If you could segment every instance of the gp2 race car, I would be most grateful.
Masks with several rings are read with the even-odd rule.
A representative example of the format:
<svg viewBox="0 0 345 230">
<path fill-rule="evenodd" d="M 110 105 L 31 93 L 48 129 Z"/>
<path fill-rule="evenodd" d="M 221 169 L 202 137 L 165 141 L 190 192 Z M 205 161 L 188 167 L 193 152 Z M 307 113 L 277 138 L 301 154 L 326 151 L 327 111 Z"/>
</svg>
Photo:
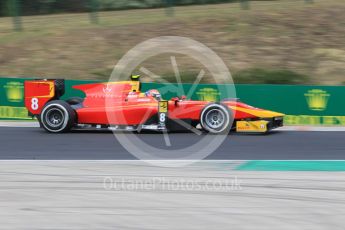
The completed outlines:
<svg viewBox="0 0 345 230">
<path fill-rule="evenodd" d="M 283 114 L 253 107 L 234 99 L 228 99 L 217 102 L 189 100 L 184 96 L 173 98 L 169 100 L 163 100 L 158 90 L 153 89 L 144 93 L 140 92 L 140 82 L 138 76 L 132 76 L 130 81 L 85 84 L 72 87 L 85 93 L 85 98 L 72 98 L 65 100 L 59 99 L 65 92 L 64 80 L 33 80 L 25 81 L 24 87 L 25 95 L 25 105 L 30 115 L 37 118 L 41 126 L 47 131 L 53 133 L 67 132 L 74 128 L 104 128 L 116 130 L 139 131 L 143 130 L 174 131 L 200 129 L 213 134 L 223 134 L 233 130 L 240 132 L 252 132 L 265 133 L 272 129 L 283 126 Z"/>
</svg>

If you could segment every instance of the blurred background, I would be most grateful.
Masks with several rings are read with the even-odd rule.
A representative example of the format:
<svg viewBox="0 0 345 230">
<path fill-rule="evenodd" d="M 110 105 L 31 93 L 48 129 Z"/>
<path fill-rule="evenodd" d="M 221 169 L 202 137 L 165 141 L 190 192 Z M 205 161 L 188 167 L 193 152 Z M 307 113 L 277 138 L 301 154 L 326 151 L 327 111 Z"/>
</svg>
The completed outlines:
<svg viewBox="0 0 345 230">
<path fill-rule="evenodd" d="M 56 78 L 102 80 L 108 79 L 115 64 L 126 52 L 138 43 L 157 36 L 182 36 L 191 38 L 203 43 L 212 49 L 222 58 L 229 68 L 236 83 L 296 84 L 339 85 L 345 84 L 345 0 L 266 0 L 257 1 L 235 0 L 0 0 L 0 73 L 1 77 L 28 77 L 47 76 Z M 174 82 L 174 73 L 167 57 L 156 57 L 146 63 L 144 67 Z M 191 59 L 176 56 L 180 67 L 183 82 L 193 81 L 200 70 L 200 65 Z"/>
</svg>

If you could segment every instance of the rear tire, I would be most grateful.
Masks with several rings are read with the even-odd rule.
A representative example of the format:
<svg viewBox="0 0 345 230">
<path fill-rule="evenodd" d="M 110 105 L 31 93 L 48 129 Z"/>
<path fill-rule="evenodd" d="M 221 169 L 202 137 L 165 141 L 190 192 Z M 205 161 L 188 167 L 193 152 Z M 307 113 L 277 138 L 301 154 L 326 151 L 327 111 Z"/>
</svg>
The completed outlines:
<svg viewBox="0 0 345 230">
<path fill-rule="evenodd" d="M 40 121 L 43 128 L 47 131 L 53 133 L 60 133 L 70 131 L 70 129 L 74 126 L 76 119 L 76 114 L 74 110 L 72 108 L 67 102 L 60 100 L 53 100 L 45 105 L 40 115 Z"/>
<path fill-rule="evenodd" d="M 221 104 L 213 103 L 208 105 L 202 110 L 200 119 L 200 123 L 203 129 L 208 132 L 214 134 L 228 134 L 230 131 L 232 126 L 233 118 L 232 114 L 229 108 Z"/>
</svg>

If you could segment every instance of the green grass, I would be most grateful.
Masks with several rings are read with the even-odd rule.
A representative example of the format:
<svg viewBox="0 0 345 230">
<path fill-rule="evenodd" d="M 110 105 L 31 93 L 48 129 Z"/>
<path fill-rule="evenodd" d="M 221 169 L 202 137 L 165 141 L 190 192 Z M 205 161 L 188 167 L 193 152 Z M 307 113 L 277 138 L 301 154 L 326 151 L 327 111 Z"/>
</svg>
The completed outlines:
<svg viewBox="0 0 345 230">
<path fill-rule="evenodd" d="M 309 77 L 292 71 L 290 70 L 270 70 L 258 68 L 253 68 L 251 69 L 247 69 L 237 72 L 233 77 L 236 83 L 263 84 L 290 84 L 294 85 L 299 84 L 309 84 Z"/>
<path fill-rule="evenodd" d="M 268 83 L 309 84 L 343 84 L 345 64 L 345 2 L 341 0 L 317 1 L 313 4 L 306 4 L 301 0 L 283 0 L 279 1 L 255 1 L 251 3 L 251 10 L 242 10 L 239 3 L 175 7 L 175 17 L 168 17 L 163 9 L 148 9 L 100 12 L 100 24 L 91 24 L 87 13 L 23 17 L 24 32 L 13 32 L 11 18 L 0 18 L 0 74 L 9 76 L 60 77 L 75 79 L 107 79 L 114 65 L 127 51 L 137 44 L 150 38 L 168 35 L 190 37 L 208 46 L 222 58 L 235 78 L 242 83 Z M 154 58 L 150 65 L 150 71 L 160 73 L 170 79 L 173 73 L 170 62 Z M 200 72 L 199 65 L 194 64 L 192 60 L 183 59 L 185 78 L 192 82 L 192 74 Z M 261 76 L 254 80 L 255 75 Z M 183 62 L 178 58 L 178 64 Z"/>
</svg>

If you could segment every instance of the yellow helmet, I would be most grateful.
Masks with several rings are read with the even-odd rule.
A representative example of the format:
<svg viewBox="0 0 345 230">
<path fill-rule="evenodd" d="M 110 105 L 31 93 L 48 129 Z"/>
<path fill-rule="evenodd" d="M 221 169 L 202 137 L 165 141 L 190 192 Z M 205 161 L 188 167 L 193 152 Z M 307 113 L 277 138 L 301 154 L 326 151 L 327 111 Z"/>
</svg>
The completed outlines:
<svg viewBox="0 0 345 230">
<path fill-rule="evenodd" d="M 131 80 L 134 81 L 139 81 L 140 75 L 131 75 Z"/>
</svg>

